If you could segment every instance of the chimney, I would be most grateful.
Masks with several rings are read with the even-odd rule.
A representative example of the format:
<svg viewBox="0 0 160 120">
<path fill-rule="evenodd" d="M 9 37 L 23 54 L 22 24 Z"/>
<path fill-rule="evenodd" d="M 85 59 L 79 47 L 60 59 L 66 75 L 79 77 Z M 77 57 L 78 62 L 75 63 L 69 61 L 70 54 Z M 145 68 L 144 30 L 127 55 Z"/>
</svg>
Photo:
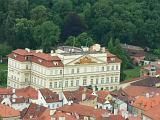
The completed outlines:
<svg viewBox="0 0 160 120">
<path fill-rule="evenodd" d="M 118 115 L 118 109 L 116 107 L 114 110 L 114 115 Z"/>
<path fill-rule="evenodd" d="M 109 120 L 110 114 L 106 112 L 102 114 L 102 116 L 103 120 Z"/>
<path fill-rule="evenodd" d="M 15 88 L 13 88 L 12 91 L 13 94 L 15 94 Z"/>
<path fill-rule="evenodd" d="M 43 53 L 43 49 L 38 49 L 40 50 L 36 50 L 36 53 L 39 53 L 37 52 Z"/>
<path fill-rule="evenodd" d="M 146 93 L 146 97 L 149 98 L 150 97 L 149 93 Z"/>
<path fill-rule="evenodd" d="M 83 102 L 86 98 L 86 93 L 84 91 L 82 94 L 82 100 Z"/>
<path fill-rule="evenodd" d="M 29 52 L 30 52 L 30 49 L 29 48 L 25 48 L 26 51 Z"/>
</svg>

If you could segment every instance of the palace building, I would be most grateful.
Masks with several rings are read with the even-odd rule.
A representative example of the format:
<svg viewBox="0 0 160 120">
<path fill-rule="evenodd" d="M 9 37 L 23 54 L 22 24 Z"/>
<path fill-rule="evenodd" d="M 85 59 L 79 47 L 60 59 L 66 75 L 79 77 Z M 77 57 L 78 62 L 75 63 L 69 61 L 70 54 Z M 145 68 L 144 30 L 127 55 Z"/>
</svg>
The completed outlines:
<svg viewBox="0 0 160 120">
<path fill-rule="evenodd" d="M 81 86 L 89 86 L 96 90 L 101 90 L 106 89 L 111 91 L 117 88 L 120 82 L 120 74 L 121 60 L 116 56 L 112 54 L 107 50 L 99 45 L 100 44 L 95 44 L 89 48 L 87 47 L 82 47 L 80 48 L 68 46 L 62 46 L 58 47 L 54 52 L 52 49 L 51 53 L 47 54 L 41 50 L 19 49 L 12 51 L 12 53 L 8 55 L 8 75 L 7 86 L 14 88 L 22 88 L 27 86 L 31 86 L 37 89 L 42 88 L 48 88 L 55 91 L 68 90 L 74 90 Z"/>
</svg>

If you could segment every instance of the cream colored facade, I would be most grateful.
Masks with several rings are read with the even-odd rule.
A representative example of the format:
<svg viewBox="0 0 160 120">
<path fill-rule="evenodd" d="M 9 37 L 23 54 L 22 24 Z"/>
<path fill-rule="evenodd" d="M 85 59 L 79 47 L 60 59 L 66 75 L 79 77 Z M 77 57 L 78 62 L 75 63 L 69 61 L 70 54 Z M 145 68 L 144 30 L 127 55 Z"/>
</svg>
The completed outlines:
<svg viewBox="0 0 160 120">
<path fill-rule="evenodd" d="M 64 53 L 60 52 L 54 53 L 52 51 L 51 55 L 57 55 L 62 61 L 64 65 L 64 67 L 46 67 L 36 63 L 28 61 L 22 62 L 19 61 L 9 57 L 8 60 L 8 79 L 7 83 L 8 87 L 19 88 L 21 88 L 30 85 L 35 88 L 37 89 L 42 88 L 48 88 L 55 91 L 68 90 L 74 90 L 78 88 L 80 86 L 92 86 L 94 90 L 95 89 L 99 90 L 104 89 L 113 90 L 117 88 L 120 82 L 120 68 L 121 64 L 120 62 L 118 63 L 114 62 L 110 63 L 107 62 L 107 53 L 103 52 L 98 52 L 70 53 Z M 63 87 L 62 89 L 62 85 L 63 83 Z"/>
</svg>

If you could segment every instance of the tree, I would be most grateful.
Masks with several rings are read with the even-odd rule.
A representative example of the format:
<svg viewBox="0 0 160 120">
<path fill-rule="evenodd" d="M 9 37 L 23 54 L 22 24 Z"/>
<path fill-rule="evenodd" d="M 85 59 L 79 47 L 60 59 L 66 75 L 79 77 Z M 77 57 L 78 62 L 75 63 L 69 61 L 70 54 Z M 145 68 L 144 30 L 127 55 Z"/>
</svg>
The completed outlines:
<svg viewBox="0 0 160 120">
<path fill-rule="evenodd" d="M 18 48 L 26 48 L 30 47 L 28 48 L 33 48 L 35 47 L 35 43 L 33 38 L 33 34 L 31 33 L 33 33 L 34 21 L 25 19 L 26 18 L 22 18 L 20 19 L 16 19 L 16 23 L 14 27 L 14 29 L 16 37 L 16 42 L 15 47 Z"/>
<path fill-rule="evenodd" d="M 81 46 L 90 46 L 94 44 L 94 42 L 92 38 L 85 32 L 81 33 L 81 34 L 77 36 L 77 40 L 80 42 Z"/>
<path fill-rule="evenodd" d="M 52 46 L 56 46 L 59 40 L 60 30 L 58 26 L 56 25 L 51 21 L 47 21 L 43 23 L 44 24 L 39 25 L 34 28 L 34 38 L 36 42 L 37 40 L 37 45 L 39 45 L 43 48 L 45 52 L 50 52 L 50 48 L 51 50 Z"/>
<path fill-rule="evenodd" d="M 10 52 L 11 53 L 12 48 L 6 44 L 0 44 L 0 57 L 6 57 L 6 54 L 7 56 Z"/>
<path fill-rule="evenodd" d="M 58 14 L 63 18 L 70 12 L 72 11 L 73 5 L 71 0 L 53 0 L 53 4 L 52 8 L 53 12 Z"/>
<path fill-rule="evenodd" d="M 92 38 L 85 32 L 82 33 L 76 37 L 72 36 L 68 37 L 68 38 L 65 43 L 67 45 L 76 46 L 77 47 L 86 46 L 90 46 L 94 44 L 94 42 Z"/>
<path fill-rule="evenodd" d="M 42 5 L 39 5 L 37 6 L 31 10 L 31 19 L 35 21 L 37 23 L 35 24 L 40 24 L 48 20 L 49 14 L 49 13 L 46 7 Z"/>
<path fill-rule="evenodd" d="M 82 19 L 83 18 L 79 18 L 81 17 L 79 16 L 75 13 L 70 13 L 67 17 L 64 23 L 64 25 L 62 29 L 62 33 L 61 37 L 64 39 L 68 38 L 70 36 L 76 36 L 85 31 L 86 29 L 86 25 Z"/>
</svg>

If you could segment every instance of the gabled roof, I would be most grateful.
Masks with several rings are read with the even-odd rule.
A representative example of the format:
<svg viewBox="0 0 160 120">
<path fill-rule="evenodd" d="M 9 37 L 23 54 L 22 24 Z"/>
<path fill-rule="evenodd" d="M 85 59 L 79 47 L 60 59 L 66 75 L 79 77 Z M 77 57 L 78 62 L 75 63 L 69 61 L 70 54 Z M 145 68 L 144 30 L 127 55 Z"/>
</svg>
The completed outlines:
<svg viewBox="0 0 160 120">
<path fill-rule="evenodd" d="M 137 81 L 133 83 L 131 83 L 131 85 L 140 86 L 153 87 L 158 83 L 160 83 L 160 78 L 154 77 L 148 77 L 146 78 L 145 78 L 139 81 Z"/>
<path fill-rule="evenodd" d="M 142 110 L 147 111 L 145 110 L 150 110 L 152 108 L 158 105 L 160 105 L 160 95 L 158 94 L 159 95 L 150 96 L 152 97 L 148 96 L 139 96 L 131 105 Z"/>
<path fill-rule="evenodd" d="M 13 93 L 11 88 L 7 88 L 1 87 L 0 90 L 0 95 L 12 95 Z"/>
<path fill-rule="evenodd" d="M 3 117 L 9 117 L 7 118 L 14 117 L 20 117 L 20 112 L 19 111 L 12 108 L 8 106 L 1 104 L 0 105 L 0 116 Z"/>
<path fill-rule="evenodd" d="M 75 116 L 67 114 L 68 113 L 64 113 L 60 111 L 57 111 L 53 116 L 55 119 L 56 117 L 56 120 L 60 119 L 58 118 L 60 117 L 64 117 L 65 119 L 66 120 L 77 120 L 75 117 Z"/>
<path fill-rule="evenodd" d="M 106 113 L 107 112 L 109 111 L 102 109 L 96 109 L 93 107 L 88 106 L 79 104 L 72 103 L 74 104 L 69 105 L 65 105 L 62 107 L 56 109 L 59 111 L 61 111 L 67 113 L 74 113 L 79 115 L 80 116 L 86 116 L 95 117 L 96 119 L 97 120 L 102 120 L 102 114 Z"/>
<path fill-rule="evenodd" d="M 47 104 L 48 103 L 59 102 L 62 100 L 59 99 L 59 95 L 55 92 L 53 92 L 47 88 L 42 88 L 44 89 L 39 89 L 39 90 L 44 98 Z"/>
<path fill-rule="evenodd" d="M 19 61 L 22 62 L 29 61 L 42 65 L 46 67 L 63 67 L 63 64 L 61 60 L 58 56 L 52 56 L 49 54 L 48 54 L 41 52 L 36 52 L 36 50 L 28 50 L 22 49 L 19 49 L 12 51 L 12 53 L 8 55 L 8 57 Z"/>
<path fill-rule="evenodd" d="M 148 117 L 154 120 L 160 120 L 160 113 L 159 115 L 160 111 L 160 105 L 158 105 L 144 112 L 143 114 Z"/>
<path fill-rule="evenodd" d="M 38 91 L 33 88 L 34 87 L 29 86 L 27 87 L 18 89 L 17 88 L 15 92 L 16 96 L 27 98 L 34 99 L 38 99 Z"/>
<path fill-rule="evenodd" d="M 50 120 L 51 119 L 50 116 L 50 110 L 47 108 L 43 106 L 38 105 L 33 103 L 32 102 L 28 108 L 23 110 L 21 116 L 22 114 L 21 118 L 22 116 L 23 120 Z"/>
</svg>

